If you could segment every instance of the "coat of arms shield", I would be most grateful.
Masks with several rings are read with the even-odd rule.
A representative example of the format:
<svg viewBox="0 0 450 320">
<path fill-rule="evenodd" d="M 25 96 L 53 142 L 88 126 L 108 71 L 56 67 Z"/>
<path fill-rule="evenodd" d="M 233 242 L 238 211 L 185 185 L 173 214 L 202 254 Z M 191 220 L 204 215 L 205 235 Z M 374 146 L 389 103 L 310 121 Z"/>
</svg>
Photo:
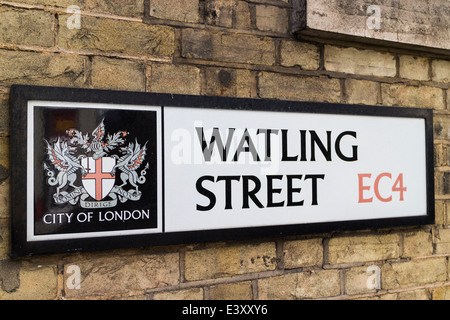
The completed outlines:
<svg viewBox="0 0 450 320">
<path fill-rule="evenodd" d="M 86 173 L 82 178 L 82 182 L 83 186 L 88 194 L 93 198 L 98 201 L 102 200 L 110 193 L 113 188 L 115 184 L 115 176 L 111 174 L 116 163 L 116 159 L 111 157 L 104 157 L 94 160 L 94 158 L 92 157 L 83 158 L 81 163 Z"/>
</svg>

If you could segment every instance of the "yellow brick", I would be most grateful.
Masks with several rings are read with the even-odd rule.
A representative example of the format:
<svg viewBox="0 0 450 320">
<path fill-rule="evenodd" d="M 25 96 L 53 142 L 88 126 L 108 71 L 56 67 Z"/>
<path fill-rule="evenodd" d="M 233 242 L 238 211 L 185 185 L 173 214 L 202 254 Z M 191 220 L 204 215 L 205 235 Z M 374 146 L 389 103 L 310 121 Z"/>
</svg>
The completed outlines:
<svg viewBox="0 0 450 320">
<path fill-rule="evenodd" d="M 43 53 L 0 50 L 0 84 L 7 85 L 16 84 L 59 86 L 81 87 L 85 85 L 85 77 L 84 70 L 85 58 L 80 56 L 65 54 Z"/>
<path fill-rule="evenodd" d="M 3 218 L 10 218 L 10 172 L 9 149 L 9 138 L 4 137 L 0 137 L 0 220 Z M 3 251 L 9 249 L 5 247 L 7 242 L 9 243 L 8 238 L 4 238 L 10 233 L 6 233 L 6 230 L 2 230 L 3 235 L 0 234 L 0 257 Z M 0 223 L 0 229 L 2 229 L 1 221 Z M 6 228 L 6 223 L 3 227 Z"/>
<path fill-rule="evenodd" d="M 0 265 L 0 278 L 2 278 L 2 285 L 0 288 L 0 300 L 49 300 L 57 298 L 57 281 L 56 266 L 20 266 L 20 263 L 4 263 Z"/>
<path fill-rule="evenodd" d="M 0 217 L 0 261 L 9 259 L 10 249 L 10 220 L 8 219 L 1 219 Z"/>
<path fill-rule="evenodd" d="M 396 73 L 396 61 L 394 55 L 387 53 L 370 50 L 362 50 L 354 48 L 343 48 L 327 45 L 325 48 L 325 53 L 324 58 L 326 70 L 331 71 L 355 74 L 384 77 L 395 77 Z"/>
<path fill-rule="evenodd" d="M 434 149 L 434 166 L 437 167 L 443 166 L 447 164 L 447 146 L 445 146 L 442 144 L 435 144 Z"/>
<path fill-rule="evenodd" d="M 0 219 L 2 218 L 6 218 L 10 217 L 10 179 L 9 177 L 1 182 L 0 183 Z M 5 169 L 3 169 L 0 165 L 0 171 L 2 171 L 2 174 L 5 174 Z M 10 174 L 6 172 L 6 174 L 10 175 Z M 3 175 L 4 179 L 5 175 Z"/>
<path fill-rule="evenodd" d="M 234 0 L 210 0 L 205 3 L 204 9 L 205 21 L 207 24 L 224 27 L 231 28 L 233 24 L 233 9 L 235 4 Z"/>
<path fill-rule="evenodd" d="M 323 261 L 323 256 L 322 239 L 312 239 L 308 240 L 285 241 L 283 249 L 285 269 L 304 267 L 311 266 L 318 266 L 322 265 Z"/>
<path fill-rule="evenodd" d="M 431 237 L 431 232 L 427 231 L 419 231 L 412 233 L 405 233 L 403 240 L 403 257 L 410 257 L 427 256 L 433 254 L 433 245 Z"/>
<path fill-rule="evenodd" d="M 450 61 L 448 60 L 433 60 L 432 63 L 432 72 L 433 80 L 436 81 L 440 82 L 449 83 L 450 81 Z"/>
<path fill-rule="evenodd" d="M 347 99 L 347 103 L 353 104 L 357 104 L 376 105 L 378 101 L 379 83 L 365 80 L 346 79 L 345 84 L 346 95 Z"/>
<path fill-rule="evenodd" d="M 413 80 L 419 80 L 424 81 L 429 80 L 429 62 L 428 58 L 417 57 L 401 55 L 399 61 L 400 78 L 405 78 Z"/>
<path fill-rule="evenodd" d="M 395 234 L 393 235 L 368 236 L 346 237 L 331 238 L 328 244 L 328 263 L 333 264 L 337 264 L 363 262 L 391 259 L 399 257 L 399 236 Z"/>
<path fill-rule="evenodd" d="M 261 243 L 263 244 L 233 246 L 190 251 L 186 252 L 185 259 L 185 278 L 189 281 L 233 276 L 234 275 L 272 270 L 276 269 L 276 248 L 274 243 Z"/>
<path fill-rule="evenodd" d="M 393 289 L 417 286 L 444 281 L 447 279 L 447 259 L 444 257 L 438 257 L 436 258 L 429 258 L 413 260 L 405 262 L 385 264 L 382 268 L 382 289 Z"/>
<path fill-rule="evenodd" d="M 148 68 L 147 75 L 147 84 L 149 91 L 153 92 L 162 93 L 184 94 L 199 95 L 201 87 L 200 82 L 200 71 L 197 67 L 185 65 L 177 65 L 155 64 Z"/>
<path fill-rule="evenodd" d="M 259 78 L 259 93 L 261 98 L 301 101 L 334 102 L 340 102 L 341 93 L 340 92 L 340 81 L 337 79 L 331 79 L 327 77 L 308 77 L 288 75 L 269 72 L 263 72 Z"/>
<path fill-rule="evenodd" d="M 153 299 L 154 300 L 203 300 L 204 296 L 203 289 L 201 288 L 191 288 L 193 289 L 189 289 L 173 291 L 157 293 L 154 294 Z"/>
<path fill-rule="evenodd" d="M 450 98 L 449 100 L 450 96 L 450 89 L 447 89 L 447 109 L 450 109 Z"/>
<path fill-rule="evenodd" d="M 93 257 L 82 261 L 66 262 L 64 270 L 64 288 L 67 298 L 77 298 L 85 296 L 94 296 L 118 293 L 177 285 L 179 282 L 179 263 L 178 254 L 174 253 L 168 253 L 166 254 L 160 254 L 132 256 L 115 256 L 111 255 L 104 257 Z M 70 289 L 67 285 L 69 278 L 72 274 L 67 272 L 67 267 L 71 265 L 79 266 L 81 279 L 81 285 L 80 289 Z"/>
<path fill-rule="evenodd" d="M 71 29 L 67 28 L 67 21 L 68 15 L 60 15 L 59 20 L 59 25 L 58 42 L 60 47 L 72 50 L 88 50 L 112 53 L 120 53 L 129 55 L 150 56 L 161 56 L 165 57 L 172 56 L 174 52 L 174 33 L 173 29 L 165 26 L 148 25 L 140 22 L 133 22 L 113 19 L 90 17 L 82 17 L 81 29 Z"/>
<path fill-rule="evenodd" d="M 435 222 L 438 226 L 439 225 L 445 224 L 446 220 L 446 216 L 445 201 L 440 200 L 436 200 L 435 203 Z"/>
<path fill-rule="evenodd" d="M 0 33 L 0 43 L 6 43 L 50 47 L 54 45 L 54 18 L 51 13 L 39 10 L 20 10 L 0 5 Z"/>
<path fill-rule="evenodd" d="M 268 31 L 280 33 L 287 33 L 289 27 L 288 22 L 289 22 L 287 9 L 269 5 L 256 5 L 256 27 L 260 30 L 264 31 Z"/>
<path fill-rule="evenodd" d="M 10 127 L 10 110 L 9 103 L 10 105 L 9 97 L 9 93 L 0 93 L 0 134 L 5 133 L 9 133 Z"/>
<path fill-rule="evenodd" d="M 450 300 L 450 287 L 440 287 L 438 288 L 434 288 L 432 291 L 432 296 L 433 300 Z"/>
<path fill-rule="evenodd" d="M 195 23 L 199 21 L 199 0 L 171 0 L 170 6 L 166 0 L 151 0 L 150 3 L 150 16 L 153 17 L 163 19 L 180 21 L 187 22 L 191 22 Z"/>
<path fill-rule="evenodd" d="M 273 65 L 275 62 L 275 43 L 271 38 L 265 37 L 258 37 L 251 35 L 234 34 L 214 33 L 209 31 L 192 29 L 184 29 L 182 35 L 182 56 L 186 58 L 192 58 L 217 61 L 239 63 Z"/>
<path fill-rule="evenodd" d="M 36 5 L 40 5 L 51 6 L 67 8 L 70 6 L 75 5 L 81 8 L 84 8 L 84 0 L 20 0 L 20 4 L 21 3 Z"/>
<path fill-rule="evenodd" d="M 444 116 L 436 115 L 433 120 L 434 122 L 434 139 L 445 140 L 450 140 L 450 117 L 446 116 Z"/>
<path fill-rule="evenodd" d="M 85 0 L 85 10 L 87 11 L 98 12 L 116 15 L 136 17 L 142 17 L 144 14 L 144 2 L 140 0 L 122 0 L 118 1 L 102 0 Z"/>
<path fill-rule="evenodd" d="M 248 2 L 243 1 L 237 1 L 235 4 L 235 12 L 234 19 L 235 23 L 234 27 L 238 29 L 251 29 L 252 25 L 251 18 L 251 13 Z"/>
<path fill-rule="evenodd" d="M 390 106 L 399 106 L 423 108 L 445 109 L 444 100 L 444 93 L 442 89 L 433 87 L 423 86 L 418 87 L 399 84 L 381 84 L 382 92 L 382 98 L 383 104 Z"/>
<path fill-rule="evenodd" d="M 92 70 L 91 72 L 92 84 L 94 88 L 116 90 L 139 91 L 145 91 L 146 82 L 145 79 L 145 68 L 142 64 L 138 62 L 119 59 L 114 59 L 102 57 L 94 57 L 92 63 Z"/>
<path fill-rule="evenodd" d="M 210 287 L 210 296 L 212 300 L 252 300 L 252 289 L 251 282 L 247 281 L 248 282 L 226 284 L 222 284 Z"/>
<path fill-rule="evenodd" d="M 419 290 L 407 291 L 397 293 L 397 297 L 396 300 L 418 301 L 423 300 L 430 300 L 430 298 L 429 293 L 427 289 L 417 289 Z"/>
<path fill-rule="evenodd" d="M 321 270 L 321 271 L 298 273 L 290 274 L 258 280 L 258 295 L 260 300 L 283 300 L 306 299 L 317 298 L 334 297 L 340 295 L 340 275 L 338 270 Z"/>
<path fill-rule="evenodd" d="M 317 70 L 319 67 L 320 56 L 318 48 L 314 45 L 308 43 L 297 41 L 284 41 L 284 39 L 281 43 L 281 65 L 287 67 L 299 66 L 304 70 Z"/>
<path fill-rule="evenodd" d="M 436 252 L 436 254 L 449 254 L 450 252 L 450 229 L 437 229 L 435 232 Z"/>
<path fill-rule="evenodd" d="M 236 97 L 251 98 L 256 90 L 254 84 L 256 80 L 252 72 L 248 70 L 232 69 L 223 69 L 209 68 L 205 70 L 205 79 L 206 85 L 203 94 L 211 96 L 229 96 Z"/>
</svg>

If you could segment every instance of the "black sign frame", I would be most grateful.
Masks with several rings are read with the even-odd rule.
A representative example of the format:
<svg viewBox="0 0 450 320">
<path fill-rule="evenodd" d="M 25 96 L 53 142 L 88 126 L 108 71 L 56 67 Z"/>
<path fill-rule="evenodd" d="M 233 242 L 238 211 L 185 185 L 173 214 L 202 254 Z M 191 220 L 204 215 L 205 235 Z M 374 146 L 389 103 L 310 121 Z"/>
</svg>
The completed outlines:
<svg viewBox="0 0 450 320">
<path fill-rule="evenodd" d="M 234 241 L 282 237 L 286 236 L 372 229 L 400 227 L 435 224 L 434 187 L 433 110 L 414 108 L 404 108 L 358 105 L 348 105 L 332 103 L 300 102 L 290 101 L 179 95 L 72 88 L 48 87 L 20 85 L 12 85 L 11 90 L 11 137 L 10 141 L 11 171 L 11 256 L 16 257 L 36 255 L 127 248 L 220 241 Z M 396 218 L 275 226 L 164 233 L 59 240 L 27 241 L 27 196 L 26 192 L 27 178 L 27 154 L 27 105 L 30 100 L 110 104 L 112 109 L 119 104 L 146 106 L 150 105 L 214 109 L 226 109 L 330 114 L 420 118 L 425 119 L 427 199 L 427 215 Z M 164 187 L 157 188 L 162 194 L 162 204 L 164 207 Z"/>
</svg>

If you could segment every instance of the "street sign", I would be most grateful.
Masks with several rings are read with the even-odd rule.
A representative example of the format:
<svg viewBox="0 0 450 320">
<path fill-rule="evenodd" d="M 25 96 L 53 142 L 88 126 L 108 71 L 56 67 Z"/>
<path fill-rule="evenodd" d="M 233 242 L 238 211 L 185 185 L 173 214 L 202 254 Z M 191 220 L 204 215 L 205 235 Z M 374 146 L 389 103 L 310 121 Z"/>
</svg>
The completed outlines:
<svg viewBox="0 0 450 320">
<path fill-rule="evenodd" d="M 24 86 L 13 86 L 12 91 L 12 123 L 11 148 L 12 170 L 12 256 L 210 241 L 236 240 L 257 237 L 273 237 L 310 233 L 425 224 L 434 222 L 432 110 L 269 100 L 259 100 Z"/>
</svg>

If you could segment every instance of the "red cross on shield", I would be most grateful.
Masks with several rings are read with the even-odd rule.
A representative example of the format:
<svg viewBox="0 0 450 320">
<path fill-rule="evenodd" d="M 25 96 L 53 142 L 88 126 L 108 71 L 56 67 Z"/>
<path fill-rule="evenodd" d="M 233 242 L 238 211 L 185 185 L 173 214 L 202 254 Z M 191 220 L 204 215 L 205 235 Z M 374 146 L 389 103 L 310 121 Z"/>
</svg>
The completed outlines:
<svg viewBox="0 0 450 320">
<path fill-rule="evenodd" d="M 97 201 L 101 200 L 107 196 L 115 185 L 115 177 L 110 174 L 116 163 L 116 159 L 108 157 L 103 157 L 95 160 L 91 157 L 82 159 L 81 163 L 87 173 L 82 179 L 83 186 L 88 194 Z"/>
</svg>

